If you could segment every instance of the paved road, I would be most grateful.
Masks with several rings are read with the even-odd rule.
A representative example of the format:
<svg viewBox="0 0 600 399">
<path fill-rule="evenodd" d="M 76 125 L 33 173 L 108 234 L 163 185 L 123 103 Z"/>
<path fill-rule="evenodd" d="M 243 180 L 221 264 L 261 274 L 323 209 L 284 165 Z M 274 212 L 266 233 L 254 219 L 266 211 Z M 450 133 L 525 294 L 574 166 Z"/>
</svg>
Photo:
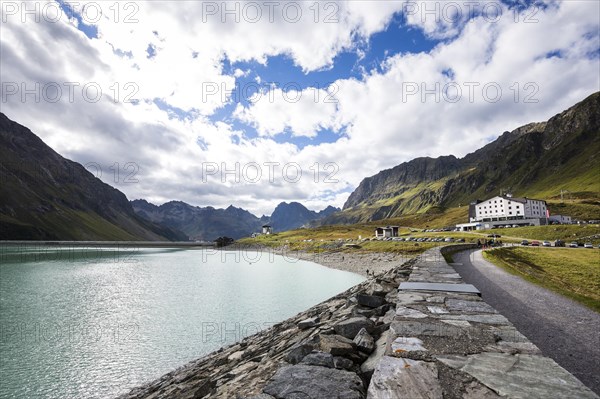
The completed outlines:
<svg viewBox="0 0 600 399">
<path fill-rule="evenodd" d="M 538 346 L 545 355 L 551 358 L 573 374 L 600 396 L 600 314 L 593 311 L 569 299 L 528 282 L 507 272 L 483 259 L 481 250 L 462 252 L 454 255 L 455 268 L 465 282 L 475 285 L 482 293 L 482 298 L 512 322 L 516 328 Z"/>
</svg>

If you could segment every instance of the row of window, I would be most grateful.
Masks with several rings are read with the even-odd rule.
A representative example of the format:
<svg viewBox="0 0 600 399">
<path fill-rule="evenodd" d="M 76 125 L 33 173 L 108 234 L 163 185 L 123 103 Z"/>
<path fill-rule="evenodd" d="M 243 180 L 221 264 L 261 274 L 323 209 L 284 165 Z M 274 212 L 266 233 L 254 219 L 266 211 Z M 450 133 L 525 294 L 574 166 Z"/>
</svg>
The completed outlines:
<svg viewBox="0 0 600 399">
<path fill-rule="evenodd" d="M 520 211 L 518 209 L 516 212 L 517 215 L 520 215 Z M 511 215 L 514 213 L 511 211 L 509 211 L 509 215 Z M 488 214 L 488 211 L 483 212 L 486 214 Z M 489 213 L 492 214 L 491 210 Z"/>
</svg>

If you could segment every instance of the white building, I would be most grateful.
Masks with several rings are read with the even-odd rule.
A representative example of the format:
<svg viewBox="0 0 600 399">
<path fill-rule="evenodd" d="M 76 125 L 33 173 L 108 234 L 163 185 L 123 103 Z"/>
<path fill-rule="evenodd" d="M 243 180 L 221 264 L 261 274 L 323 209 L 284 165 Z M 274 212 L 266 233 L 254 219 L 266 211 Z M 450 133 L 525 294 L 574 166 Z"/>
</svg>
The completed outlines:
<svg viewBox="0 0 600 399">
<path fill-rule="evenodd" d="M 562 215 L 551 215 L 549 219 L 549 221 L 553 223 L 564 224 L 572 224 L 572 219 L 570 216 Z"/>
<path fill-rule="evenodd" d="M 506 220 L 513 220 L 539 218 L 547 218 L 547 206 L 545 201 L 541 200 L 525 198 L 517 198 L 509 196 L 498 196 L 484 201 L 478 202 L 474 204 L 474 214 L 470 214 L 470 222 L 480 222 Z"/>
<path fill-rule="evenodd" d="M 514 226 L 527 226 L 544 225 L 548 223 L 547 205 L 545 201 L 541 200 L 526 198 L 518 198 L 507 195 L 505 196 L 497 196 L 484 201 L 476 201 L 470 204 L 469 211 L 469 223 L 460 224 L 456 226 L 458 230 L 464 231 L 471 230 L 489 229 L 497 227 Z"/>
</svg>

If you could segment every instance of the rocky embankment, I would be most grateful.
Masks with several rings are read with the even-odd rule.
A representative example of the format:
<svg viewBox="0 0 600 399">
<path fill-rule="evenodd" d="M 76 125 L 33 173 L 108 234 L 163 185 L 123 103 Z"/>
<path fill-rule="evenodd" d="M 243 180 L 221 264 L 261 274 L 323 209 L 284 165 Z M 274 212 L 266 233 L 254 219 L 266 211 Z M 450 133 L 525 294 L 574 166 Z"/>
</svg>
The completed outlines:
<svg viewBox="0 0 600 399">
<path fill-rule="evenodd" d="M 241 342 L 186 365 L 145 386 L 135 389 L 121 398 L 215 398 L 280 399 L 445 398 L 539 398 L 556 397 L 599 398 L 578 380 L 552 360 L 546 357 L 504 317 L 481 299 L 472 286 L 466 285 L 452 267 L 446 263 L 439 248 L 435 248 L 271 328 L 249 337 Z"/>
</svg>

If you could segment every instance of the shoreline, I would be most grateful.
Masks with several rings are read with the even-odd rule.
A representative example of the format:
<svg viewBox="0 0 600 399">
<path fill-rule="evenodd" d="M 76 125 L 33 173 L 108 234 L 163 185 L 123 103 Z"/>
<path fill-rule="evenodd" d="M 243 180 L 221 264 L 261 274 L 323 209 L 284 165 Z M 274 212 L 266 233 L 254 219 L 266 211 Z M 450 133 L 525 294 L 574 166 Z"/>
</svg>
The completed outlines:
<svg viewBox="0 0 600 399">
<path fill-rule="evenodd" d="M 250 250 L 265 253 L 270 253 L 288 258 L 312 262 L 328 268 L 355 273 L 367 278 L 384 273 L 400 266 L 410 260 L 417 257 L 417 255 L 410 255 L 388 252 L 356 252 L 348 251 L 312 252 L 296 250 L 292 251 L 284 247 L 273 248 L 269 247 L 251 246 L 239 246 L 234 245 L 218 249 L 223 251 Z"/>
</svg>

